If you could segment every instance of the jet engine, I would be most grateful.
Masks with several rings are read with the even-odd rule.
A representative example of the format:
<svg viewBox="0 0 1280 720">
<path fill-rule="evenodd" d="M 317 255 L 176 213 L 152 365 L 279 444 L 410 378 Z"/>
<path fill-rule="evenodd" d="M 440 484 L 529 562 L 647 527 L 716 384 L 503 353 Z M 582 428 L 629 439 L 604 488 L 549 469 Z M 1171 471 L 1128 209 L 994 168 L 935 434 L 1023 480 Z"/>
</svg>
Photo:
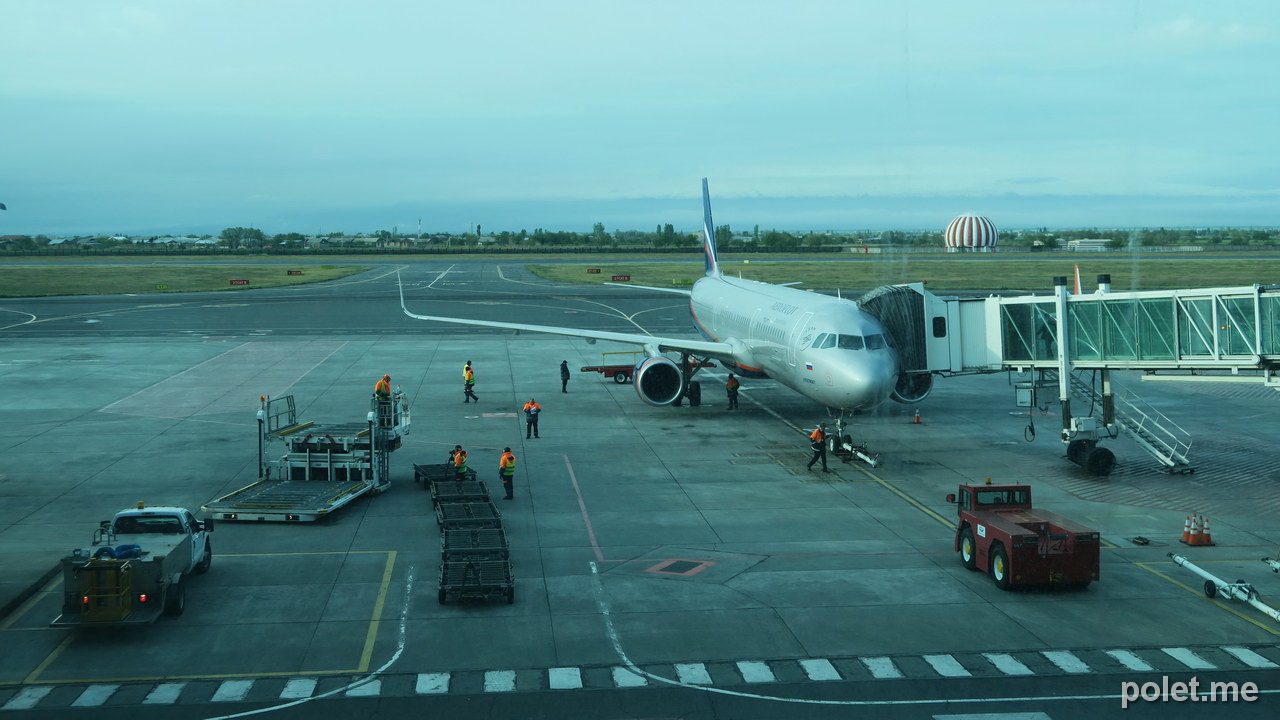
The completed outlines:
<svg viewBox="0 0 1280 720">
<path fill-rule="evenodd" d="M 891 399 L 898 403 L 911 404 L 922 402 L 930 393 L 933 386 L 933 375 L 929 373 L 913 373 L 899 372 L 894 389 L 890 395 Z"/>
<path fill-rule="evenodd" d="M 678 364 L 664 356 L 653 356 L 644 359 L 636 365 L 633 376 L 634 387 L 638 396 L 645 402 L 654 406 L 670 405 L 680 398 L 683 391 L 683 377 Z"/>
</svg>

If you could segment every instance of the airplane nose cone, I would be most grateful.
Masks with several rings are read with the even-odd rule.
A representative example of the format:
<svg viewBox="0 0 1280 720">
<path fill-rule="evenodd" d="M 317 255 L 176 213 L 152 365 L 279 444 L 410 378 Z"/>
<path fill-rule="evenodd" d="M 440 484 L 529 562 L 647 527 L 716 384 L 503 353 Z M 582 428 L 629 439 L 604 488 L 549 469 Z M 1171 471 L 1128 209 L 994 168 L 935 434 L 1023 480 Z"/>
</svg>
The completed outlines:
<svg viewBox="0 0 1280 720">
<path fill-rule="evenodd" d="M 860 362 L 850 364 L 843 368 L 843 380 L 840 384 L 841 391 L 839 401 L 831 404 L 847 409 L 870 409 L 878 406 L 888 399 L 895 385 L 896 379 L 896 363 L 890 353 L 874 353 L 860 358 Z"/>
</svg>

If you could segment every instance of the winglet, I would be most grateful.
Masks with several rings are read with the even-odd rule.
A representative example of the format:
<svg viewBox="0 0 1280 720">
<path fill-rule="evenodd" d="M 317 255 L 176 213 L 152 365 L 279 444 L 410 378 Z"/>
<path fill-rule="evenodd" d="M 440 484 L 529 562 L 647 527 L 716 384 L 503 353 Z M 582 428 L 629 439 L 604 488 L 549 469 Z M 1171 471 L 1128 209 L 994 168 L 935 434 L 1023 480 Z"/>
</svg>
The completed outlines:
<svg viewBox="0 0 1280 720">
<path fill-rule="evenodd" d="M 715 228 L 712 217 L 711 206 L 707 178 L 702 178 L 702 184 L 704 207 L 704 248 L 706 268 L 706 275 L 718 277 L 721 275 L 715 247 Z"/>
</svg>

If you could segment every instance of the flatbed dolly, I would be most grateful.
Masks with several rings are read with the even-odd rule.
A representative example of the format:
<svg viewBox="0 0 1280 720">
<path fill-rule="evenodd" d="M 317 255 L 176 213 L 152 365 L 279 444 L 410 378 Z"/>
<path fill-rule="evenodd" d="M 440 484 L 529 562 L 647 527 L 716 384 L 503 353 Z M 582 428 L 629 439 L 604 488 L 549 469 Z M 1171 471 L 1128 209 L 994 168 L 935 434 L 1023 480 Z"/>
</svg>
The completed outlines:
<svg viewBox="0 0 1280 720">
<path fill-rule="evenodd" d="M 463 599 L 486 600 L 493 598 L 505 597 L 507 604 L 513 604 L 515 595 L 515 581 L 510 560 L 484 560 L 468 559 L 464 561 L 442 563 L 439 582 L 438 600 L 441 605 L 449 601 Z"/>
<path fill-rule="evenodd" d="M 430 483 L 433 507 L 449 502 L 474 502 L 485 503 L 491 500 L 484 481 L 442 481 Z"/>
<path fill-rule="evenodd" d="M 497 528 L 502 528 L 501 514 L 493 502 L 442 502 L 436 506 L 436 517 L 441 530 Z"/>
<path fill-rule="evenodd" d="M 441 535 L 441 553 L 442 563 L 455 562 L 465 562 L 468 558 L 482 560 L 509 560 L 509 546 L 504 530 L 500 528 L 468 528 L 443 531 Z"/>
<path fill-rule="evenodd" d="M 424 465 L 414 464 L 414 477 L 415 483 L 421 483 L 424 489 L 430 491 L 433 483 L 440 482 L 457 482 L 457 475 L 452 466 L 448 464 L 438 464 Z M 475 469 L 467 469 L 466 474 L 467 481 L 475 481 L 477 477 Z"/>
</svg>

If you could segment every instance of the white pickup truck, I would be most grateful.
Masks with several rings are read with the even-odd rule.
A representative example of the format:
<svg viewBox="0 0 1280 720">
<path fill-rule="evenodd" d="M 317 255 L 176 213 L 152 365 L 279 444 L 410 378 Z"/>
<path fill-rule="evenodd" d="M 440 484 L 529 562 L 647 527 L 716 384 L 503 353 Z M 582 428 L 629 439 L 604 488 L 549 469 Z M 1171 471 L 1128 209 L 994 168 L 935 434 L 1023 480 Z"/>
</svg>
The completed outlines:
<svg viewBox="0 0 1280 720">
<path fill-rule="evenodd" d="M 110 626 L 151 623 L 162 614 L 179 615 L 186 609 L 186 575 L 206 572 L 211 565 L 212 553 L 209 535 L 213 530 L 213 520 L 200 521 L 186 508 L 163 506 L 148 507 L 140 502 L 137 507 L 119 511 L 111 521 L 102 521 L 94 534 L 91 546 L 74 550 L 61 560 L 64 582 L 64 600 L 61 614 L 51 622 L 52 626 Z"/>
</svg>

